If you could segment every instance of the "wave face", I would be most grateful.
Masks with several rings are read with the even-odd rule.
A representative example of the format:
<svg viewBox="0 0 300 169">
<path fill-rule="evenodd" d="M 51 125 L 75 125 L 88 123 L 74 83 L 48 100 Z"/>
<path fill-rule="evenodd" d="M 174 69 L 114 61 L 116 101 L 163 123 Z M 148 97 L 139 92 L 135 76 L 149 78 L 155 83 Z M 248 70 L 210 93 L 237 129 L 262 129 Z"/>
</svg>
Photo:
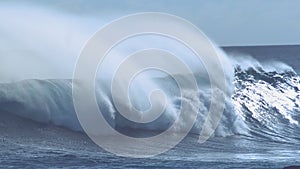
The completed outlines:
<svg viewBox="0 0 300 169">
<path fill-rule="evenodd" d="M 78 122 L 74 109 L 72 99 L 72 85 L 70 80 L 25 80 L 20 82 L 10 83 L 4 83 L 0 84 L 0 112 L 8 112 L 26 118 L 39 122 L 46 123 L 51 123 L 59 126 L 63 126 L 76 131 L 82 130 Z"/>
<path fill-rule="evenodd" d="M 235 89 L 232 95 L 226 99 L 226 105 L 223 116 L 215 133 L 216 136 L 226 136 L 238 134 L 265 138 L 277 140 L 295 140 L 299 139 L 300 133 L 299 127 L 300 117 L 300 77 L 293 71 L 281 65 L 280 68 L 268 69 L 263 66 L 255 64 L 245 64 L 237 59 L 232 60 L 235 69 L 233 85 Z M 75 131 L 82 131 L 74 110 L 72 98 L 72 85 L 71 80 L 25 80 L 18 82 L 0 84 L 0 112 L 7 112 L 39 122 L 52 124 L 65 127 Z M 181 102 L 186 102 L 191 106 L 186 111 L 198 111 L 198 118 L 191 132 L 198 134 L 205 119 L 210 102 L 210 92 L 207 88 L 201 89 L 197 92 L 184 89 L 184 97 L 178 97 L 176 94 L 178 89 L 170 76 L 155 78 L 153 81 L 161 87 L 171 99 L 166 111 L 157 119 L 151 123 L 141 124 L 135 123 L 126 119 L 117 112 L 107 90 L 99 87 L 95 89 L 99 106 L 110 125 L 120 131 L 127 130 L 133 130 L 163 131 L 169 127 L 173 123 L 177 116 L 177 111 Z M 209 85 L 203 76 L 195 75 L 198 84 L 203 87 Z M 134 105 L 143 107 L 144 102 L 136 101 L 133 99 Z M 184 122 L 189 122 L 189 118 L 185 117 Z M 185 127 L 182 123 L 178 130 L 180 131 L 180 127 Z M 253 63 L 253 59 L 249 61 Z"/>
</svg>

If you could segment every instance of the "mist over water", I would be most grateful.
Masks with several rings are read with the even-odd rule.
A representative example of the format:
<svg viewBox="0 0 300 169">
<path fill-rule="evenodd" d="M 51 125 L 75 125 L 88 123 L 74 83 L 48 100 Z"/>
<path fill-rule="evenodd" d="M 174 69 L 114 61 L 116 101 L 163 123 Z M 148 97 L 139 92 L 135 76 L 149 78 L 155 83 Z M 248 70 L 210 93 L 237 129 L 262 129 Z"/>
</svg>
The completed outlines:
<svg viewBox="0 0 300 169">
<path fill-rule="evenodd" d="M 9 84 L 4 84 L 9 87 L 2 87 L 2 90 L 13 90 L 15 94 L 5 94 L 9 92 L 4 91 L 2 96 L 7 100 L 28 100 L 29 104 L 22 101 L 22 105 L 31 107 L 16 113 L 39 121 L 49 121 L 55 124 L 60 124 L 75 129 L 79 128 L 68 123 L 64 124 L 61 119 L 69 120 L 66 118 L 55 117 L 60 116 L 58 112 L 62 110 L 67 110 L 68 112 L 61 111 L 64 117 L 68 113 L 71 119 L 76 119 L 73 109 L 68 107 L 71 100 L 70 96 L 70 85 L 68 80 L 54 81 L 44 81 L 51 83 L 46 85 L 30 79 L 71 79 L 77 58 L 86 41 L 102 26 L 109 21 L 105 18 L 99 18 L 91 16 L 79 16 L 39 6 L 14 6 L 10 3 L 1 6 L 1 32 L 5 35 L 1 42 L 1 71 L 0 82 L 7 83 L 17 82 L 16 87 L 18 90 L 13 89 Z M 205 97 L 209 97 L 209 79 L 205 70 L 200 60 L 185 46 L 174 40 L 161 36 L 151 35 L 130 38 L 113 48 L 104 61 L 102 65 L 99 65 L 98 76 L 96 82 L 105 83 L 104 86 L 99 86 L 100 92 L 98 92 L 100 108 L 102 104 L 111 106 L 106 109 L 115 111 L 106 113 L 111 117 L 115 117 L 116 110 L 113 109 L 111 97 L 109 94 L 109 89 L 111 78 L 122 60 L 135 51 L 151 48 L 157 48 L 171 52 L 188 65 L 193 72 L 201 77 L 198 81 L 201 90 L 205 91 Z M 170 123 L 176 118 L 176 105 L 183 100 L 177 100 L 172 91 L 176 91 L 177 86 L 173 83 L 169 83 L 169 88 L 166 88 L 153 79 L 158 78 L 167 77 L 167 75 L 158 71 L 151 70 L 145 75 L 141 75 L 132 85 L 131 96 L 131 100 L 138 109 L 145 110 L 149 106 L 148 93 L 153 90 L 159 88 L 164 88 L 168 94 L 169 105 L 167 111 L 167 116 L 160 120 L 163 125 Z M 227 60 L 226 55 L 222 53 L 221 57 L 224 64 L 225 72 L 228 79 L 233 79 L 233 68 Z M 53 101 L 49 102 L 45 101 L 44 106 L 33 106 L 32 104 L 36 103 L 41 94 Z M 41 89 L 35 92 L 31 92 L 25 87 L 29 82 L 31 87 Z M 59 102 L 50 97 L 57 97 L 67 95 Z M 228 99 L 230 97 L 233 86 L 228 86 Z M 58 91 L 47 89 L 53 84 Z M 202 111 L 206 112 L 209 106 L 207 102 Z M 196 92 L 195 97 L 197 101 L 200 93 Z M 25 82 L 18 82 L 21 80 L 28 80 Z M 193 92 L 186 89 L 188 93 Z M 30 96 L 30 100 L 25 98 Z M 104 99 L 109 97 L 109 101 Z M 67 86 L 62 89 L 61 86 Z M 49 94 L 53 92 L 58 94 Z"/>
<path fill-rule="evenodd" d="M 19 5 L 12 3 L 3 3 L 2 1 L 0 8 L 0 18 L 1 24 L 0 28 L 1 32 L 0 49 L 1 54 L 0 81 L 5 82 L 16 81 L 26 79 L 71 79 L 77 56 L 79 55 L 81 49 L 90 36 L 102 25 L 107 22 L 104 18 L 100 19 L 84 17 L 73 15 L 52 9 L 33 5 Z"/>
</svg>

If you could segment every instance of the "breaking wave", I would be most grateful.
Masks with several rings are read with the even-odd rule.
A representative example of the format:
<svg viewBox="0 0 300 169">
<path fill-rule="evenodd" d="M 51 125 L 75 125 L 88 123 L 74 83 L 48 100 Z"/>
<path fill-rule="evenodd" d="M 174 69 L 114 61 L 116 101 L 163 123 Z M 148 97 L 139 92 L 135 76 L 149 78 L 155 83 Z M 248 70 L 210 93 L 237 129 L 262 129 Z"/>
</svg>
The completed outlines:
<svg viewBox="0 0 300 169">
<path fill-rule="evenodd" d="M 20 7 L 15 11 L 15 7 L 7 6 L 0 9 L 2 23 L 0 29 L 12 36 L 15 32 L 19 33 L 15 41 L 14 37 L 6 36 L 1 40 L 10 48 L 16 49 L 1 55 L 0 78 L 0 117 L 2 112 L 9 113 L 38 122 L 62 126 L 75 131 L 82 131 L 74 109 L 72 95 L 72 80 L 68 79 L 71 75 L 76 61 L 75 57 L 86 39 L 105 22 L 99 24 L 97 19 L 74 16 L 63 13 L 59 13 L 44 9 L 42 17 L 37 7 Z M 163 37 L 150 37 L 139 38 L 126 41 L 124 46 L 116 46 L 116 50 L 111 52 L 115 59 L 107 61 L 103 68 L 105 77 L 97 81 L 96 93 L 98 104 L 109 124 L 116 129 L 121 131 L 126 129 L 133 130 L 164 131 L 174 122 L 178 115 L 181 103 L 185 102 L 188 106 L 184 111 L 198 111 L 197 119 L 191 133 L 199 133 L 207 115 L 210 105 L 211 97 L 210 80 L 202 64 L 186 56 L 193 56 L 192 52 L 175 42 Z M 289 66 L 278 62 L 261 63 L 250 57 L 232 57 L 228 60 L 226 55 L 216 47 L 220 55 L 227 81 L 227 91 L 221 91 L 225 96 L 225 109 L 219 125 L 215 132 L 215 136 L 225 136 L 238 135 L 257 136 L 275 139 L 299 139 L 300 105 L 300 78 Z M 146 83 L 144 78 L 138 77 L 130 90 L 132 104 L 138 109 L 143 110 L 149 108 L 149 103 L 146 92 L 152 91 L 154 86 L 163 90 L 168 97 L 168 103 L 165 111 L 157 120 L 145 124 L 135 123 L 126 119 L 117 112 L 109 91 L 109 85 L 100 84 L 107 81 L 106 77 L 110 77 L 125 56 L 146 47 L 157 48 L 172 51 L 191 67 L 194 75 L 173 75 L 184 80 L 189 76 L 194 76 L 199 87 L 199 91 L 193 91 L 187 88 L 183 90 L 183 97 L 179 97 L 179 89 L 175 82 L 173 77 L 160 74 L 156 76 L 151 75 L 145 78 L 152 83 Z M 178 127 L 178 133 L 191 120 L 187 115 Z M 24 22 L 21 16 L 30 16 L 31 20 Z M 49 28 L 55 33 L 49 35 Z M 15 16 L 9 20 L 5 16 Z M 23 27 L 22 32 L 15 28 Z M 18 50 L 25 46 L 27 50 Z M 72 24 L 65 24 L 71 20 Z M 45 80 L 36 79 L 53 78 Z"/>
<path fill-rule="evenodd" d="M 300 107 L 300 77 L 290 68 L 283 64 L 273 64 L 273 69 L 265 68 L 265 66 L 257 64 L 250 65 L 237 59 L 231 58 L 235 69 L 233 82 L 234 92 L 226 100 L 226 107 L 223 115 L 215 134 L 217 136 L 241 135 L 256 136 L 274 139 L 276 140 L 295 139 L 299 138 Z M 52 124 L 65 127 L 75 131 L 82 131 L 74 110 L 72 98 L 72 80 L 67 80 L 50 79 L 46 80 L 25 80 L 17 82 L 0 84 L 0 112 L 7 112 L 39 122 Z M 200 131 L 210 104 L 210 90 L 204 86 L 210 86 L 205 76 L 195 75 L 198 84 L 203 87 L 196 91 L 191 91 L 185 88 L 183 97 L 179 97 L 173 93 L 178 93 L 178 88 L 171 76 L 159 77 L 154 78 L 153 81 L 161 87 L 168 95 L 171 98 L 166 110 L 159 118 L 152 122 L 144 124 L 136 123 L 130 121 L 126 119 L 117 112 L 111 98 L 103 88 L 95 88 L 99 106 L 109 124 L 118 130 L 122 131 L 128 129 L 154 131 L 164 131 L 171 125 L 177 117 L 177 113 L 181 102 L 186 102 L 190 105 L 191 111 L 198 111 L 198 115 L 197 120 L 191 132 L 196 134 Z M 146 102 L 141 102 L 142 98 L 135 100 L 133 98 L 134 105 L 143 107 Z M 189 118 L 185 116 L 184 122 L 189 122 Z M 179 126 L 178 131 L 180 131 L 180 127 L 184 127 L 184 123 Z M 256 61 L 248 58 L 248 62 Z M 186 77 L 179 75 L 183 79 Z M 144 86 L 134 86 L 141 88 Z"/>
</svg>

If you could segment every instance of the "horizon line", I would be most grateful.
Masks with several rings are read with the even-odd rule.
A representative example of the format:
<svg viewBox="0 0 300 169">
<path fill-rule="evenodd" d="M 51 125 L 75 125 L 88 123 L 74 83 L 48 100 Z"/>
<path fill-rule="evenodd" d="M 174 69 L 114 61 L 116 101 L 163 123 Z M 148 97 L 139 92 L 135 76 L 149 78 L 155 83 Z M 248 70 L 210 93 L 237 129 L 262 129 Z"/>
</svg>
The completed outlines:
<svg viewBox="0 0 300 169">
<path fill-rule="evenodd" d="M 273 46 L 300 46 L 300 44 L 243 44 L 245 45 L 241 44 L 240 45 L 238 44 L 234 44 L 230 45 L 220 45 L 218 46 L 222 48 L 231 47 L 258 47 L 262 46 L 260 47 Z"/>
</svg>

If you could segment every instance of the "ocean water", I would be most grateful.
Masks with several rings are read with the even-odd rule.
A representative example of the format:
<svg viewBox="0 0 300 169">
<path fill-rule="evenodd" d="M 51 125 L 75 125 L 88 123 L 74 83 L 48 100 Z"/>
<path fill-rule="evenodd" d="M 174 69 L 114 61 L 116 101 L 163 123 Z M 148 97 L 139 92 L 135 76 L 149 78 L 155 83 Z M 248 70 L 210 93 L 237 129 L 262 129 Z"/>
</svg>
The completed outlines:
<svg viewBox="0 0 300 169">
<path fill-rule="evenodd" d="M 199 132 L 207 112 L 210 94 L 205 87 L 198 91 L 185 91 L 188 97 L 178 100 L 177 96 L 172 94 L 178 90 L 170 77 L 166 76 L 152 79 L 151 81 L 167 91 L 168 96 L 172 97 L 172 109 L 167 109 L 166 114 L 150 124 L 137 124 L 124 119 L 115 109 L 112 101 L 107 93 L 100 87 L 96 89 L 98 102 L 104 113 L 108 113 L 107 120 L 118 131 L 133 137 L 146 137 L 165 130 L 174 122 L 172 110 L 177 108 L 179 103 L 186 101 L 193 107 L 196 103 L 199 110 L 196 122 L 189 135 L 175 147 L 165 153 L 149 158 L 132 158 L 120 157 L 110 153 L 97 146 L 83 131 L 77 119 L 72 100 L 72 81 L 67 79 L 45 79 L 41 80 L 33 79 L 11 82 L 4 82 L 0 84 L 0 168 L 7 168 L 206 168 L 282 168 L 286 166 L 300 165 L 300 79 L 299 74 L 300 66 L 300 46 L 269 46 L 227 47 L 223 48 L 227 53 L 233 72 L 229 86 L 233 90 L 226 94 L 226 106 L 220 122 L 213 136 L 203 144 L 198 143 Z M 198 84 L 205 86 L 207 82 L 204 76 L 194 73 Z M 143 107 L 142 96 L 133 101 L 139 106 Z M 145 87 L 137 84 L 136 89 L 142 89 Z M 155 147 L 150 146 L 143 149 L 147 150 Z M 184 78 L 189 75 L 179 77 Z"/>
</svg>

